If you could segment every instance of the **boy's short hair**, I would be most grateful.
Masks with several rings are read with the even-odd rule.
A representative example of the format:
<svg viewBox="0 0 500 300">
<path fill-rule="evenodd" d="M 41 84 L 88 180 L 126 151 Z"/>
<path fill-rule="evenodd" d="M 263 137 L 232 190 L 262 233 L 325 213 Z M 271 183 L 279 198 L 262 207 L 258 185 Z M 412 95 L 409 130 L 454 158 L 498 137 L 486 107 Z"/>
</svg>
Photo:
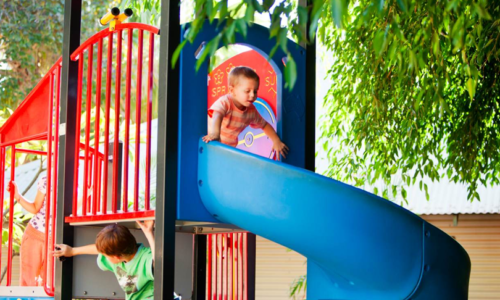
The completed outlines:
<svg viewBox="0 0 500 300">
<path fill-rule="evenodd" d="M 96 247 L 99 252 L 106 255 L 111 256 L 118 256 L 135 254 L 137 251 L 137 243 L 135 237 L 131 233 L 127 227 L 120 225 L 116 224 L 112 224 L 105 227 L 97 234 L 96 241 Z"/>
<path fill-rule="evenodd" d="M 238 82 L 239 77 L 244 77 L 249 79 L 253 79 L 259 83 L 260 79 L 257 73 L 252 69 L 248 67 L 244 66 L 238 66 L 233 68 L 232 68 L 228 76 L 228 82 L 229 86 L 235 86 Z"/>
</svg>

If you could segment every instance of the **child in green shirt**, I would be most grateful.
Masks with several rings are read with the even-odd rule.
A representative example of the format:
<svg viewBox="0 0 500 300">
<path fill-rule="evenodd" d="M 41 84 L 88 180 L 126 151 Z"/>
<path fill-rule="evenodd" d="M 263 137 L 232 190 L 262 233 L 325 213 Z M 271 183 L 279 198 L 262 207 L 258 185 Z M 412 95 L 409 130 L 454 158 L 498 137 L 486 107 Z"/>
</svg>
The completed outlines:
<svg viewBox="0 0 500 300">
<path fill-rule="evenodd" d="M 54 245 L 58 248 L 54 252 L 54 257 L 69 257 L 77 255 L 90 254 L 98 255 L 97 259 L 97 263 L 100 269 L 106 271 L 112 271 L 116 276 L 119 284 L 125 292 L 126 300 L 153 299 L 154 293 L 154 235 L 153 233 L 154 221 L 137 222 L 144 233 L 149 243 L 151 248 L 149 248 L 137 243 L 135 238 L 126 227 L 116 224 L 109 225 L 102 229 L 97 235 L 95 244 L 78 247 L 73 248 L 67 245 Z"/>
</svg>

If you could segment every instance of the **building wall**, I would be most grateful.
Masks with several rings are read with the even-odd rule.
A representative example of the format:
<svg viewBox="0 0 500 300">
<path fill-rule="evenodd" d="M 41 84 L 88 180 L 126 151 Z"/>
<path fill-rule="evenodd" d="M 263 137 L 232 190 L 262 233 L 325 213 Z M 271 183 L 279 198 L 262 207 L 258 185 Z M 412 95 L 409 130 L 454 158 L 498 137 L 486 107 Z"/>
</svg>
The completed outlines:
<svg viewBox="0 0 500 300">
<path fill-rule="evenodd" d="M 305 275 L 307 271 L 306 258 L 303 256 L 280 245 L 258 236 L 257 237 L 256 272 L 256 299 L 261 300 L 265 300 L 269 299 L 276 300 L 286 300 L 290 299 L 290 288 L 295 279 L 302 275 Z M 305 298 L 304 293 L 300 294 L 304 297 L 296 297 L 296 299 L 301 299 Z"/>
<path fill-rule="evenodd" d="M 470 215 L 458 215 L 458 222 L 454 225 L 454 215 L 422 215 L 424 219 L 441 229 L 453 237 L 463 246 L 470 256 L 472 265 L 469 289 L 469 300 L 500 299 L 500 214 L 474 214 Z"/>
<path fill-rule="evenodd" d="M 12 277 L 11 285 L 16 286 L 19 284 L 19 275 L 20 269 L 19 256 L 15 256 L 13 260 L 13 264 Z M 7 246 L 2 246 L 1 253 L 1 269 L 0 274 L 1 274 L 7 265 L 7 254 L 8 250 Z M 5 286 L 6 284 L 7 275 L 5 275 L 3 280 L 2 280 L 0 284 L 1 286 Z"/>
<path fill-rule="evenodd" d="M 500 300 L 500 214 L 473 214 L 471 215 L 458 215 L 458 222 L 454 225 L 454 215 L 421 215 L 424 219 L 454 237 L 466 250 L 471 258 L 472 266 L 469 290 L 469 300 Z M 284 247 L 261 237 L 257 237 L 256 294 L 256 299 L 261 300 L 271 299 L 276 300 L 282 300 L 289 299 L 290 287 L 293 281 L 300 276 L 306 274 L 306 258 L 293 251 L 289 251 Z"/>
</svg>

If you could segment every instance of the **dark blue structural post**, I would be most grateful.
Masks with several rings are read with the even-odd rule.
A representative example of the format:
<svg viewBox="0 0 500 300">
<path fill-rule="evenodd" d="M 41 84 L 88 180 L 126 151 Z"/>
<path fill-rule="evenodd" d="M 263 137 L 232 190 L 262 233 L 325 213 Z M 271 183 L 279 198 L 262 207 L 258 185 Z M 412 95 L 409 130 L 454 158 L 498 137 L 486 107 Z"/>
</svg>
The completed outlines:
<svg viewBox="0 0 500 300">
<path fill-rule="evenodd" d="M 61 79 L 60 118 L 60 124 L 64 128 L 59 140 L 58 192 L 57 206 L 56 243 L 73 244 L 74 228 L 68 224 L 64 222 L 65 216 L 69 216 L 72 210 L 73 194 L 73 188 L 75 161 L 75 135 L 77 96 L 78 72 L 78 63 L 71 60 L 70 55 L 77 49 L 80 44 L 81 12 L 82 4 L 82 0 L 66 0 L 65 3 L 62 68 Z M 73 278 L 73 263 L 71 257 L 63 263 L 57 261 L 55 272 L 55 299 L 63 300 L 72 298 Z"/>
<path fill-rule="evenodd" d="M 157 180 L 157 201 L 156 212 L 155 251 L 156 255 L 155 264 L 155 300 L 172 299 L 174 290 L 175 244 L 176 205 L 178 193 L 177 177 L 178 161 L 178 149 L 179 127 L 178 123 L 179 103 L 179 63 L 173 69 L 171 65 L 172 56 L 180 41 L 180 17 L 179 2 L 171 0 L 161 0 L 160 50 L 159 79 L 158 120 Z"/>
</svg>

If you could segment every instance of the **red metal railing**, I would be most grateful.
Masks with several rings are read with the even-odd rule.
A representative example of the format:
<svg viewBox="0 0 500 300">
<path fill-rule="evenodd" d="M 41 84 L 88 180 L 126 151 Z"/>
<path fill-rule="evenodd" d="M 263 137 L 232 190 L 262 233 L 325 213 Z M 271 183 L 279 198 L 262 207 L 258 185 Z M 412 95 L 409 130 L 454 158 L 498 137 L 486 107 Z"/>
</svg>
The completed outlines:
<svg viewBox="0 0 500 300">
<path fill-rule="evenodd" d="M 208 242 L 207 245 L 207 300 L 247 300 L 248 296 L 248 267 L 247 263 L 248 259 L 247 250 L 247 233 L 222 233 L 220 234 L 211 234 L 207 235 Z"/>
<path fill-rule="evenodd" d="M 154 61 L 154 49 L 157 42 L 158 29 L 152 26 L 135 23 L 119 24 L 113 32 L 106 29 L 94 35 L 85 42 L 71 55 L 71 59 L 79 63 L 78 77 L 76 142 L 83 146 L 76 149 L 75 158 L 73 210 L 72 215 L 66 218 L 66 222 L 77 223 L 97 222 L 154 217 L 154 211 L 151 207 L 151 151 L 153 112 Z M 144 48 L 144 34 L 149 34 L 146 54 Z M 148 61 L 147 73 L 143 73 L 142 63 Z M 106 65 L 105 77 L 106 83 L 102 83 L 104 60 Z M 135 99 L 135 121 L 131 116 Z M 141 141 L 145 141 L 144 149 L 141 151 Z M 141 120 L 144 116 L 147 122 L 141 125 Z M 145 187 L 142 194 L 140 188 L 141 184 Z M 130 132 L 135 125 L 135 134 Z M 134 87 L 136 98 L 132 97 Z M 123 64 L 126 72 L 121 72 Z M 101 100 L 104 94 L 104 106 Z M 120 148 L 123 140 L 123 150 Z M 145 166 L 142 170 L 141 163 Z"/>
<path fill-rule="evenodd" d="M 0 212 L 4 212 L 5 173 L 7 148 L 11 147 L 10 168 L 10 175 L 11 181 L 7 183 L 11 185 L 16 173 L 16 154 L 26 154 L 41 155 L 46 156 L 47 166 L 47 186 L 45 199 L 46 213 L 45 244 L 45 261 L 48 262 L 44 270 L 46 277 L 44 284 L 45 293 L 50 296 L 54 296 L 54 263 L 50 254 L 54 249 L 54 236 L 56 220 L 57 178 L 57 170 L 58 158 L 60 93 L 61 59 L 59 59 L 27 97 L 23 103 L 19 106 L 6 123 L 14 124 L 20 120 L 17 118 L 25 118 L 24 114 L 30 111 L 30 106 L 34 103 L 45 103 L 45 108 L 48 106 L 46 122 L 46 127 L 35 125 L 34 133 L 25 137 L 6 140 L 2 140 L 0 147 L 0 189 Z M 9 209 L 7 271 L 6 286 L 12 286 L 12 268 L 14 208 L 14 194 L 10 192 L 9 205 Z M 47 151 L 18 148 L 22 145 L 20 144 L 32 140 L 47 140 Z M 10 134 L 11 126 L 5 124 L 2 128 L 2 134 Z M 3 231 L 2 222 L 0 222 L 0 232 Z M 17 132 L 11 136 L 20 136 Z M 48 92 L 45 88 L 48 83 Z"/>
</svg>

